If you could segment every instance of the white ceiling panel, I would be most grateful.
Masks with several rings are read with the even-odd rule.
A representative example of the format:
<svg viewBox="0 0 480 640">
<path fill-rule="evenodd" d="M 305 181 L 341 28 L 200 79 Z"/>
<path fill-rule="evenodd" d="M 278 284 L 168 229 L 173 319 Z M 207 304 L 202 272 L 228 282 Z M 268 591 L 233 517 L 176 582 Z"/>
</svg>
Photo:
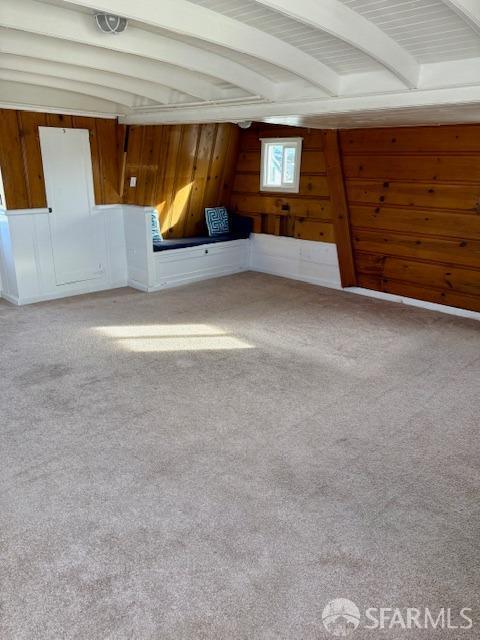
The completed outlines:
<svg viewBox="0 0 480 640">
<path fill-rule="evenodd" d="M 421 63 L 427 63 L 476 57 L 480 57 L 480 38 L 467 23 L 441 0 L 342 0 L 343 3 L 375 24 L 406 49 Z"/>
<path fill-rule="evenodd" d="M 378 70 L 381 65 L 367 55 L 344 42 L 326 33 L 285 16 L 251 0 L 191 0 L 193 4 L 197 4 L 255 27 L 279 38 L 300 49 L 331 67 L 340 74 L 345 74 Z"/>
</svg>

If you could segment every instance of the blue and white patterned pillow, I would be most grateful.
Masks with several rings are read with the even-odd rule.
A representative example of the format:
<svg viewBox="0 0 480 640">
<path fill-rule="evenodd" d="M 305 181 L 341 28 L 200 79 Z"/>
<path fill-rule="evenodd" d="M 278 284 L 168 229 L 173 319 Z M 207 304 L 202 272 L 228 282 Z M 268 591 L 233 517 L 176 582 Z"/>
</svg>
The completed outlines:
<svg viewBox="0 0 480 640">
<path fill-rule="evenodd" d="M 151 225 L 152 241 L 157 242 L 161 242 L 163 239 L 160 230 L 158 217 L 157 213 L 154 208 L 151 213 Z"/>
<path fill-rule="evenodd" d="M 205 208 L 206 223 L 208 228 L 209 236 L 215 236 L 229 233 L 230 230 L 229 225 L 229 221 L 227 209 L 223 206 L 219 207 Z"/>
</svg>

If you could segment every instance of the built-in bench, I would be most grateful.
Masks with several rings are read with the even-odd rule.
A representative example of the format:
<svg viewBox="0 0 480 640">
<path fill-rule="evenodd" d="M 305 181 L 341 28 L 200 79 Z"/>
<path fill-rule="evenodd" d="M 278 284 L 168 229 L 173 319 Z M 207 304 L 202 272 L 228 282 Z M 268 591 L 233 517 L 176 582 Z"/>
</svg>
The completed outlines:
<svg viewBox="0 0 480 640">
<path fill-rule="evenodd" d="M 211 237 L 202 235 L 198 237 L 188 238 L 167 239 L 159 241 L 152 241 L 151 207 L 124 206 L 124 220 L 129 284 L 139 289 L 150 292 L 209 278 L 232 274 L 248 269 L 250 250 L 249 239 L 251 228 L 251 219 L 235 216 L 231 218 L 231 233 Z"/>
</svg>

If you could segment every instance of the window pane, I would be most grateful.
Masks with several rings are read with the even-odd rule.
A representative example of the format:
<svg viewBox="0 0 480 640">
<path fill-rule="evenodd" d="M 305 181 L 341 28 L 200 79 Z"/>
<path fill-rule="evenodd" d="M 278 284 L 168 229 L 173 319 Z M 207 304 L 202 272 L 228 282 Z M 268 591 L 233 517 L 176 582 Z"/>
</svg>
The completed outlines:
<svg viewBox="0 0 480 640">
<path fill-rule="evenodd" d="M 267 167 L 266 184 L 274 186 L 280 186 L 282 182 L 283 147 L 281 144 L 269 144 L 267 148 Z"/>
<path fill-rule="evenodd" d="M 293 147 L 285 147 L 284 150 L 283 183 L 288 184 L 293 184 L 295 175 L 295 167 L 296 149 Z"/>
</svg>

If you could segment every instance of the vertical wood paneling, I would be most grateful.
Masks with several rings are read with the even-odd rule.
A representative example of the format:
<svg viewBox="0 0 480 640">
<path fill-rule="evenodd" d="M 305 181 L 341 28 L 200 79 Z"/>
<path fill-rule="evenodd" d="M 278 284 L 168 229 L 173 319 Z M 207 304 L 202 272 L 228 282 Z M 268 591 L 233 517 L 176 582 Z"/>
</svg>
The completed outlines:
<svg viewBox="0 0 480 640">
<path fill-rule="evenodd" d="M 0 110 L 0 158 L 7 204 L 8 209 L 31 208 L 41 208 L 47 206 L 38 130 L 38 126 L 46 126 L 89 129 L 96 204 L 112 204 L 121 202 L 119 171 L 121 164 L 121 150 L 119 144 L 119 131 L 123 133 L 124 129 L 118 126 L 115 120 L 75 116 L 11 110 Z"/>
<path fill-rule="evenodd" d="M 141 204 L 151 204 L 156 207 L 160 220 L 160 225 L 161 231 L 164 237 L 174 237 L 176 231 L 170 226 L 171 218 L 171 210 L 175 196 L 175 188 L 177 165 L 177 161 L 180 150 L 180 144 L 183 134 L 183 128 L 180 124 L 168 128 L 167 141 L 166 140 L 167 150 L 165 160 L 164 180 L 159 184 L 160 188 L 155 195 L 154 199 L 151 203 L 145 202 Z"/>
<path fill-rule="evenodd" d="M 190 198 L 187 209 L 184 227 L 184 236 L 189 237 L 202 234 L 203 224 L 203 219 L 198 217 L 198 212 L 202 210 L 202 205 L 205 199 L 206 186 L 213 154 L 212 151 L 215 147 L 215 139 L 217 127 L 215 124 L 204 124 L 201 127 L 198 139 L 198 144 L 194 161 L 193 174 L 193 183 L 190 194 Z"/>
<path fill-rule="evenodd" d="M 241 130 L 239 127 L 221 123 L 219 135 L 221 140 L 226 139 L 226 146 L 221 145 L 219 149 L 225 149 L 224 154 L 221 183 L 219 184 L 218 201 L 230 204 L 231 195 L 233 188 L 237 160 L 239 152 Z M 222 132 L 224 132 L 224 138 Z"/>
<path fill-rule="evenodd" d="M 203 125 L 139 126 L 129 128 L 124 191 L 124 199 L 126 203 L 155 207 L 158 212 L 163 236 L 167 238 L 200 235 L 205 233 L 204 208 L 228 203 L 237 154 L 238 127 L 228 124 L 201 124 Z M 137 177 L 137 185 L 134 189 L 128 186 L 132 176 Z"/>
<path fill-rule="evenodd" d="M 17 116 L 22 147 L 29 205 L 32 208 L 40 208 L 45 206 L 46 200 L 43 169 L 38 131 L 38 126 L 47 126 L 46 114 L 19 111 Z"/>
<path fill-rule="evenodd" d="M 96 134 L 98 142 L 98 148 L 100 159 L 100 174 L 102 182 L 102 191 L 103 193 L 102 202 L 107 203 L 116 203 L 121 202 L 122 195 L 119 190 L 119 157 L 122 150 L 119 146 L 119 140 L 117 134 L 117 122 L 112 119 L 96 119 Z"/>
<path fill-rule="evenodd" d="M 177 159 L 173 202 L 170 208 L 169 231 L 168 235 L 179 237 L 185 237 L 185 229 L 189 206 L 194 183 L 195 164 L 201 131 L 201 125 L 184 125 L 182 128 L 182 134 L 179 152 Z"/>
<path fill-rule="evenodd" d="M 342 131 L 340 136 L 352 228 L 355 262 L 360 286 L 372 289 L 476 310 L 480 308 L 480 126 L 453 126 L 400 128 Z"/>
<path fill-rule="evenodd" d="M 73 124 L 72 123 L 72 115 L 55 114 L 47 113 L 46 116 L 46 126 L 52 127 L 67 128 L 72 128 Z"/>
<path fill-rule="evenodd" d="M 0 165 L 2 173 L 4 187 L 7 207 L 20 209 L 29 207 L 28 189 L 26 180 L 24 160 L 16 111 L 2 109 L 0 112 Z"/>
<path fill-rule="evenodd" d="M 335 242 L 330 195 L 329 180 L 327 176 L 323 132 L 316 130 L 268 125 L 257 123 L 247 130 L 241 130 L 239 143 L 240 147 L 233 184 L 233 189 L 230 201 L 232 207 L 238 214 L 253 218 L 255 231 L 269 234 L 290 236 L 302 239 L 329 242 Z M 261 145 L 260 141 L 261 137 L 303 137 L 303 146 L 301 167 L 300 190 L 298 194 L 260 192 L 260 167 Z"/>
</svg>

